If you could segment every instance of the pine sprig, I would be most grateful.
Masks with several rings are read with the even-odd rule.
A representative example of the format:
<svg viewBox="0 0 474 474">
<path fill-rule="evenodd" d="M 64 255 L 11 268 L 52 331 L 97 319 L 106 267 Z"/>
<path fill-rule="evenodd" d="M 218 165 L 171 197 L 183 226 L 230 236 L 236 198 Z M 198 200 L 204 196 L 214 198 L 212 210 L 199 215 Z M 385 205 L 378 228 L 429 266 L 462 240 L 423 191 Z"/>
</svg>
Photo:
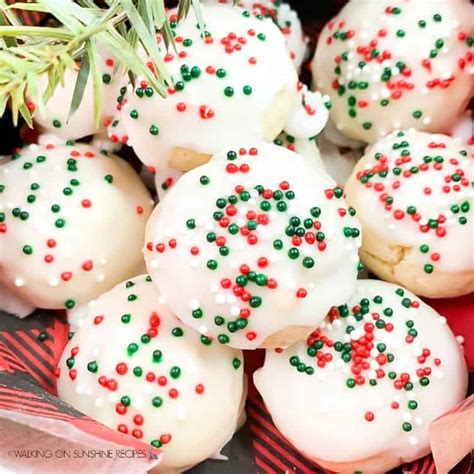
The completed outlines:
<svg viewBox="0 0 474 474">
<path fill-rule="evenodd" d="M 15 126 L 20 115 L 31 127 L 34 113 L 44 111 L 44 106 L 59 84 L 64 84 L 64 75 L 67 68 L 78 71 L 69 117 L 78 109 L 82 100 L 87 82 L 92 81 L 94 100 L 94 114 L 97 126 L 100 121 L 101 99 L 101 83 L 99 47 L 110 51 L 120 63 L 117 73 L 128 73 L 133 82 L 137 76 L 143 76 L 154 90 L 164 96 L 171 79 L 161 58 L 156 40 L 156 31 L 160 32 L 166 47 L 175 47 L 172 31 L 165 11 L 164 0 L 105 0 L 100 7 L 92 0 L 38 0 L 34 3 L 18 3 L 8 6 L 4 0 L 0 0 L 0 117 L 10 102 Z M 48 13 L 60 23 L 59 27 L 22 25 L 16 13 L 21 10 Z M 184 18 L 193 6 L 199 25 L 204 26 L 198 0 L 179 0 L 178 19 Z M 45 91 L 40 91 L 38 77 L 47 76 L 48 82 Z M 138 53 L 141 48 L 149 59 L 147 64 Z"/>
</svg>

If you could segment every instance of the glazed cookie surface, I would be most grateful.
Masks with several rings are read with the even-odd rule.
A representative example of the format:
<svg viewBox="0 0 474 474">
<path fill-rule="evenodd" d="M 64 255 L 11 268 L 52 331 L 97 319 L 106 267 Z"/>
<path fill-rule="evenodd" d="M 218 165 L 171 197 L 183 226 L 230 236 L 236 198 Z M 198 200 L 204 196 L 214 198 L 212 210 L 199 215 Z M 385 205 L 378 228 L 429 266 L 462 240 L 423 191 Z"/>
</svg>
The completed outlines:
<svg viewBox="0 0 474 474">
<path fill-rule="evenodd" d="M 236 5 L 252 12 L 254 15 L 266 17 L 272 19 L 278 26 L 285 37 L 287 49 L 295 67 L 299 70 L 308 53 L 308 39 L 303 31 L 301 22 L 296 11 L 291 8 L 289 4 L 278 0 L 265 0 L 261 1 L 249 0 L 239 0 Z M 207 4 L 233 4 L 233 0 L 204 0 L 200 3 Z"/>
<path fill-rule="evenodd" d="M 367 267 L 384 280 L 399 283 L 419 295 L 438 298 L 458 296 L 472 292 L 474 287 L 472 183 L 474 166 L 472 150 L 468 151 L 458 138 L 412 131 L 396 132 L 377 142 L 366 151 L 366 155 L 359 161 L 346 187 L 348 202 L 356 208 L 364 231 L 361 257 Z"/>
<path fill-rule="evenodd" d="M 202 333 L 232 347 L 247 348 L 285 346 L 307 335 L 325 316 L 329 308 L 348 297 L 354 289 L 358 264 L 357 251 L 360 245 L 360 231 L 353 210 L 346 205 L 342 190 L 320 169 L 304 157 L 276 145 L 261 144 L 216 155 L 209 163 L 182 176 L 157 207 L 147 225 L 145 257 L 147 266 L 167 303 L 182 320 Z"/>
<path fill-rule="evenodd" d="M 406 462 L 410 462 L 429 453 L 429 424 L 464 398 L 467 386 L 467 371 L 462 349 L 447 325 L 445 319 L 411 293 L 395 285 L 375 280 L 358 280 L 356 291 L 347 303 L 331 310 L 325 323 L 308 337 L 307 341 L 298 343 L 282 352 L 267 351 L 264 367 L 255 373 L 254 380 L 276 425 L 290 442 L 306 456 L 325 468 L 335 472 L 350 473 L 357 471 L 370 472 L 386 472 Z"/>
<path fill-rule="evenodd" d="M 159 472 L 180 472 L 218 452 L 233 435 L 237 426 L 242 400 L 245 396 L 243 388 L 243 352 L 222 346 L 182 324 L 162 301 L 149 276 L 143 275 L 118 285 L 91 305 L 87 316 L 64 350 L 58 369 L 58 391 L 60 398 L 91 417 L 118 431 L 132 436 L 162 450 L 163 460 L 158 467 Z"/>
<path fill-rule="evenodd" d="M 207 5 L 202 7 L 206 28 L 203 39 L 193 12 L 177 25 L 175 11 L 171 12 L 171 24 L 175 37 L 178 53 L 171 50 L 167 53 L 161 41 L 163 59 L 175 85 L 170 87 L 166 99 L 159 96 L 140 79 L 134 92 L 130 86 L 122 99 L 121 110 L 121 125 L 125 130 L 128 141 L 142 161 L 157 170 L 171 168 L 186 171 L 208 161 L 212 154 L 234 143 L 244 141 L 271 141 L 279 134 L 289 119 L 297 103 L 297 75 L 286 50 L 284 36 L 270 18 L 259 19 L 247 11 L 227 5 Z"/>
<path fill-rule="evenodd" d="M 32 145 L 23 149 L 8 162 L 0 165 L 0 281 L 19 297 L 38 307 L 56 309 L 64 308 L 71 309 L 78 303 L 86 303 L 124 279 L 137 274 L 143 267 L 142 249 L 146 222 L 153 206 L 150 195 L 130 165 L 113 155 L 105 155 L 94 147 L 82 144 L 73 146 L 44 146 Z"/>
<path fill-rule="evenodd" d="M 331 116 L 339 130 L 347 137 L 371 143 L 394 130 L 412 127 L 429 132 L 447 132 L 452 124 L 465 108 L 473 92 L 474 64 L 473 60 L 474 8 L 467 0 L 401 1 L 379 1 L 353 0 L 346 5 L 337 16 L 328 23 L 321 34 L 312 67 L 315 88 L 330 95 L 333 105 Z"/>
</svg>

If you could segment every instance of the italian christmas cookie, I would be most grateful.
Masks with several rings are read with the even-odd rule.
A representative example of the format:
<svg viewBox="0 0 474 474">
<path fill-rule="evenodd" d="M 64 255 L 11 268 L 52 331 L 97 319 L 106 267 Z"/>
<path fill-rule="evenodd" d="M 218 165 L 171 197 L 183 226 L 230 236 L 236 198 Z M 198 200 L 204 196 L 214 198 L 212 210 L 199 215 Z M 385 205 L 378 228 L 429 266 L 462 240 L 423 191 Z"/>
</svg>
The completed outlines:
<svg viewBox="0 0 474 474">
<path fill-rule="evenodd" d="M 177 24 L 176 10 L 171 11 L 171 24 L 177 47 L 177 53 L 171 49 L 167 51 L 158 35 L 163 58 L 174 84 L 168 88 L 166 99 L 160 96 L 140 78 L 134 91 L 130 85 L 125 95 L 121 96 L 121 123 L 128 141 L 143 162 L 157 170 L 171 168 L 181 171 L 187 171 L 208 161 L 212 154 L 237 142 L 248 141 L 271 141 L 280 133 L 290 118 L 298 102 L 297 79 L 296 72 L 286 51 L 284 37 L 272 20 L 267 18 L 258 18 L 247 11 L 227 5 L 208 5 L 202 8 L 206 28 L 202 32 L 193 13 Z"/>
<path fill-rule="evenodd" d="M 265 347 L 285 346 L 305 336 L 323 319 L 331 306 L 342 302 L 354 290 L 357 274 L 360 233 L 354 210 L 346 205 L 342 190 L 321 170 L 300 155 L 275 145 L 260 144 L 256 146 L 231 150 L 215 156 L 209 163 L 187 173 L 181 177 L 157 207 L 147 225 L 145 257 L 147 266 L 167 303 L 183 322 L 223 344 L 246 349 Z"/>
<path fill-rule="evenodd" d="M 309 91 L 307 87 L 301 83 L 298 83 L 299 99 L 293 114 L 286 126 L 284 131 L 272 142 L 281 146 L 285 146 L 289 149 L 309 158 L 315 164 L 324 168 L 317 149 L 315 138 L 325 127 L 328 120 L 328 111 L 330 104 L 328 97 L 322 95 L 318 92 Z M 162 199 L 166 193 L 176 182 L 183 175 L 182 171 L 171 169 L 154 170 L 156 188 L 159 198 Z"/>
<path fill-rule="evenodd" d="M 252 12 L 254 15 L 266 17 L 272 19 L 278 26 L 285 37 L 287 49 L 295 67 L 299 70 L 307 55 L 308 49 L 308 39 L 303 31 L 301 22 L 296 11 L 291 8 L 289 4 L 276 0 L 265 0 L 261 1 L 249 0 L 240 0 L 237 5 Z M 213 4 L 217 3 L 234 5 L 232 0 L 205 0 L 200 3 L 209 4 Z"/>
<path fill-rule="evenodd" d="M 254 374 L 254 381 L 276 425 L 290 442 L 307 457 L 328 470 L 344 473 L 362 472 L 373 473 L 386 472 L 404 463 L 412 461 L 430 453 L 429 428 L 431 422 L 453 407 L 464 398 L 467 386 L 467 371 L 462 349 L 447 325 L 445 319 L 408 291 L 389 283 L 373 280 L 359 280 L 356 291 L 346 304 L 333 308 L 324 324 L 313 332 L 307 339 L 283 351 L 267 351 L 264 366 Z"/>
<path fill-rule="evenodd" d="M 146 221 L 151 212 L 153 203 L 147 190 L 131 167 L 124 161 L 115 156 L 102 153 L 94 147 L 82 144 L 73 146 L 43 146 L 32 145 L 23 149 L 0 167 L 0 281 L 15 294 L 36 307 L 56 309 L 63 308 L 72 309 L 78 304 L 87 303 L 125 278 L 135 275 L 143 268 L 142 248 Z"/>
<path fill-rule="evenodd" d="M 233 435 L 237 427 L 245 398 L 243 379 L 243 356 L 241 351 L 225 347 L 183 325 L 163 302 L 150 277 L 143 275 L 121 284 L 103 295 L 91 307 L 88 314 L 67 345 L 59 363 L 57 384 L 59 397 L 87 415 L 122 433 L 128 434 L 162 450 L 163 460 L 158 467 L 158 472 L 180 472 L 216 454 Z"/>
<path fill-rule="evenodd" d="M 378 1 L 355 0 L 348 3 L 335 18 L 328 23 L 321 34 L 312 66 L 315 87 L 330 96 L 332 103 L 331 116 L 339 130 L 347 137 L 371 143 L 394 130 L 413 127 L 428 132 L 447 132 L 453 122 L 464 110 L 472 94 L 474 67 L 473 58 L 474 8 L 468 0 L 404 1 Z"/>
<path fill-rule="evenodd" d="M 29 102 L 30 111 L 35 111 L 34 121 L 39 127 L 40 133 L 47 135 L 46 141 L 50 142 L 55 139 L 57 145 L 61 141 L 72 139 L 78 139 L 99 133 L 106 138 L 106 127 L 111 123 L 113 118 L 117 113 L 117 98 L 120 94 L 121 89 L 126 83 L 123 72 L 123 68 L 119 67 L 113 56 L 104 52 L 100 58 L 100 68 L 102 81 L 101 94 L 101 122 L 99 127 L 96 126 L 94 116 L 94 96 L 92 80 L 89 76 L 85 88 L 83 98 L 78 108 L 68 121 L 69 113 L 77 79 L 79 74 L 79 70 L 66 69 L 64 76 L 64 83 L 57 86 L 52 96 L 46 103 L 43 110 L 36 110 L 36 105 L 33 101 Z M 48 76 L 39 76 L 39 86 L 41 90 L 46 90 L 48 85 Z"/>
<path fill-rule="evenodd" d="M 419 295 L 437 298 L 457 296 L 470 293 L 474 289 L 473 232 L 473 209 L 472 205 L 473 155 L 460 141 L 449 137 L 411 130 L 406 132 L 395 132 L 371 146 L 357 165 L 346 186 L 347 201 L 356 208 L 364 231 L 361 258 L 368 268 L 384 280 L 399 283 Z"/>
</svg>

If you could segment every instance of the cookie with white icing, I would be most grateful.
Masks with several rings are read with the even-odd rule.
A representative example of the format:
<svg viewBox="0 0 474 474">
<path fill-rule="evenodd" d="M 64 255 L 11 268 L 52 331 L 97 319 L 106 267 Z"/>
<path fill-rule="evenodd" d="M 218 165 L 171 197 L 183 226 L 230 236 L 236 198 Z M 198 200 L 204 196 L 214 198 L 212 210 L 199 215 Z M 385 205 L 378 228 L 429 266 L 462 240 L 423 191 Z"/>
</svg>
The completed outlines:
<svg viewBox="0 0 474 474">
<path fill-rule="evenodd" d="M 154 205 L 149 194 L 129 164 L 115 156 L 105 154 L 93 146 L 82 144 L 56 147 L 32 145 L 23 149 L 0 167 L 0 281 L 19 297 L 38 307 L 55 309 L 64 308 L 72 309 L 77 304 L 86 303 L 126 278 L 137 274 L 143 267 L 142 249 L 146 222 Z"/>
<path fill-rule="evenodd" d="M 347 137 L 371 143 L 394 130 L 413 127 L 422 130 L 436 133 L 448 131 L 452 123 L 464 110 L 473 92 L 474 58 L 473 54 L 474 32 L 474 7 L 466 0 L 437 0 L 428 2 L 421 0 L 401 1 L 379 1 L 353 0 L 346 5 L 337 16 L 326 25 L 321 34 L 312 66 L 315 87 L 330 96 L 332 103 L 331 116 L 339 130 Z"/>
<path fill-rule="evenodd" d="M 445 136 L 411 130 L 404 132 L 395 132 L 372 145 L 357 165 L 345 188 L 348 201 L 356 209 L 364 231 L 361 258 L 368 268 L 384 280 L 399 283 L 419 295 L 437 298 L 457 296 L 470 293 L 474 289 L 473 232 L 474 215 L 471 183 L 473 179 L 474 154 L 458 140 Z"/>
<path fill-rule="evenodd" d="M 135 91 L 130 85 L 121 102 L 121 126 L 125 131 L 129 144 L 144 163 L 158 170 L 169 168 L 186 171 L 208 161 L 213 153 L 242 141 L 271 141 L 279 134 L 289 120 L 298 100 L 297 75 L 285 47 L 284 37 L 272 20 L 267 18 L 259 19 L 247 11 L 227 5 L 208 5 L 202 7 L 206 31 L 201 31 L 193 13 L 177 24 L 176 10 L 170 11 L 171 27 L 175 37 L 177 53 L 171 49 L 167 51 L 158 35 L 163 58 L 174 84 L 168 88 L 166 98 L 159 96 L 145 82 L 138 79 Z"/>
<path fill-rule="evenodd" d="M 411 293 L 395 285 L 375 280 L 359 280 L 357 290 L 347 303 L 331 310 L 325 323 L 305 340 L 283 351 L 267 351 L 264 367 L 254 374 L 255 383 L 276 425 L 290 442 L 307 457 L 325 468 L 335 472 L 350 473 L 357 471 L 372 473 L 386 472 L 404 463 L 413 461 L 429 453 L 429 426 L 432 421 L 453 407 L 464 398 L 467 386 L 467 371 L 462 349 L 447 325 L 445 319 Z"/>
<path fill-rule="evenodd" d="M 308 49 L 308 39 L 303 31 L 301 22 L 296 11 L 292 9 L 289 4 L 278 0 L 264 0 L 260 1 L 250 0 L 239 0 L 236 5 L 250 11 L 255 15 L 270 18 L 276 23 L 285 37 L 287 49 L 295 67 L 299 70 L 307 55 Z M 204 0 L 200 3 L 207 4 L 213 4 L 217 3 L 234 5 L 232 0 Z"/>
<path fill-rule="evenodd" d="M 84 92 L 83 98 L 78 108 L 69 120 L 68 119 L 71 103 L 79 71 L 67 69 L 64 74 L 64 84 L 58 84 L 52 96 L 46 103 L 43 111 L 37 110 L 34 102 L 30 101 L 28 107 L 35 112 L 34 121 L 39 127 L 40 133 L 48 135 L 47 141 L 52 142 L 51 137 L 61 140 L 74 140 L 98 133 L 104 133 L 116 114 L 117 100 L 121 89 L 126 83 L 123 73 L 123 68 L 119 67 L 115 58 L 104 51 L 100 58 L 100 67 L 102 84 L 101 91 L 101 122 L 99 128 L 96 127 L 94 116 L 94 97 L 92 80 L 89 76 Z M 48 83 L 48 76 L 39 76 L 39 90 L 46 90 Z"/>
<path fill-rule="evenodd" d="M 272 143 L 285 147 L 302 155 L 308 158 L 315 164 L 324 168 L 320 159 L 316 143 L 315 138 L 324 128 L 328 120 L 328 110 L 330 106 L 328 97 L 322 95 L 318 92 L 309 91 L 307 87 L 299 82 L 297 87 L 299 94 L 298 103 L 290 119 L 284 129 Z M 154 170 L 156 190 L 161 200 L 167 192 L 185 172 L 168 168 L 164 169 Z"/>
<path fill-rule="evenodd" d="M 82 412 L 114 429 L 131 436 L 162 450 L 163 460 L 158 467 L 159 472 L 180 472 L 208 458 L 220 450 L 233 435 L 237 426 L 242 400 L 245 396 L 243 386 L 243 356 L 241 351 L 225 347 L 183 325 L 163 302 L 150 277 L 143 275 L 118 285 L 96 301 L 66 347 L 59 364 L 57 385 L 60 398 Z"/>
<path fill-rule="evenodd" d="M 342 190 L 320 169 L 304 157 L 276 145 L 259 144 L 218 154 L 207 164 L 193 170 L 181 177 L 157 207 L 147 224 L 145 258 L 147 266 L 167 303 L 182 321 L 204 334 L 230 346 L 248 349 L 286 346 L 304 337 L 323 319 L 331 306 L 343 302 L 354 290 L 358 264 L 357 252 L 360 245 L 360 229 L 353 210 L 346 205 Z"/>
</svg>

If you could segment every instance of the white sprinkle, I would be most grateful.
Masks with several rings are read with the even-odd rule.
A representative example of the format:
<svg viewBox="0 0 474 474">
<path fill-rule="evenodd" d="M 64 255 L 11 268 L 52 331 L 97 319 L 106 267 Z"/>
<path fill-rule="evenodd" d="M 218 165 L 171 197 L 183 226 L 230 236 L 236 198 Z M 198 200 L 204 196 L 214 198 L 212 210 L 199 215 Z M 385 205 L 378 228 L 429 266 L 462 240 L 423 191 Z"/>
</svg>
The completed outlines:
<svg viewBox="0 0 474 474">
<path fill-rule="evenodd" d="M 436 371 L 435 374 L 434 374 L 437 379 L 441 380 L 445 378 L 445 374 L 444 371 L 438 370 L 440 371 Z"/>
<path fill-rule="evenodd" d="M 215 303 L 220 305 L 221 304 L 225 304 L 226 300 L 226 296 L 224 294 L 220 293 L 216 295 L 215 299 Z"/>
<path fill-rule="evenodd" d="M 139 397 L 134 397 L 132 400 L 131 404 L 133 408 L 138 409 L 142 409 L 145 405 L 144 399 Z"/>
<path fill-rule="evenodd" d="M 409 439 L 409 444 L 413 446 L 417 445 L 418 443 L 418 438 L 414 437 L 415 436 L 410 436 Z"/>
<path fill-rule="evenodd" d="M 195 310 L 199 309 L 200 303 L 199 305 L 199 300 L 195 299 L 193 299 L 189 301 L 189 305 L 188 305 L 191 310 Z"/>
<path fill-rule="evenodd" d="M 14 284 L 15 286 L 20 288 L 24 286 L 25 284 L 24 280 L 23 279 L 18 277 L 18 278 L 15 279 Z"/>
<path fill-rule="evenodd" d="M 188 412 L 186 407 L 184 404 L 180 404 L 178 407 L 177 414 L 177 419 L 180 420 L 184 420 L 188 417 L 187 412 Z"/>
<path fill-rule="evenodd" d="M 117 393 L 115 392 L 110 392 L 112 393 L 108 394 L 108 400 L 113 403 L 115 403 L 118 399 L 119 398 Z"/>
<path fill-rule="evenodd" d="M 95 407 L 100 408 L 104 406 L 104 400 L 101 398 L 96 398 L 94 401 L 94 403 Z"/>
</svg>

